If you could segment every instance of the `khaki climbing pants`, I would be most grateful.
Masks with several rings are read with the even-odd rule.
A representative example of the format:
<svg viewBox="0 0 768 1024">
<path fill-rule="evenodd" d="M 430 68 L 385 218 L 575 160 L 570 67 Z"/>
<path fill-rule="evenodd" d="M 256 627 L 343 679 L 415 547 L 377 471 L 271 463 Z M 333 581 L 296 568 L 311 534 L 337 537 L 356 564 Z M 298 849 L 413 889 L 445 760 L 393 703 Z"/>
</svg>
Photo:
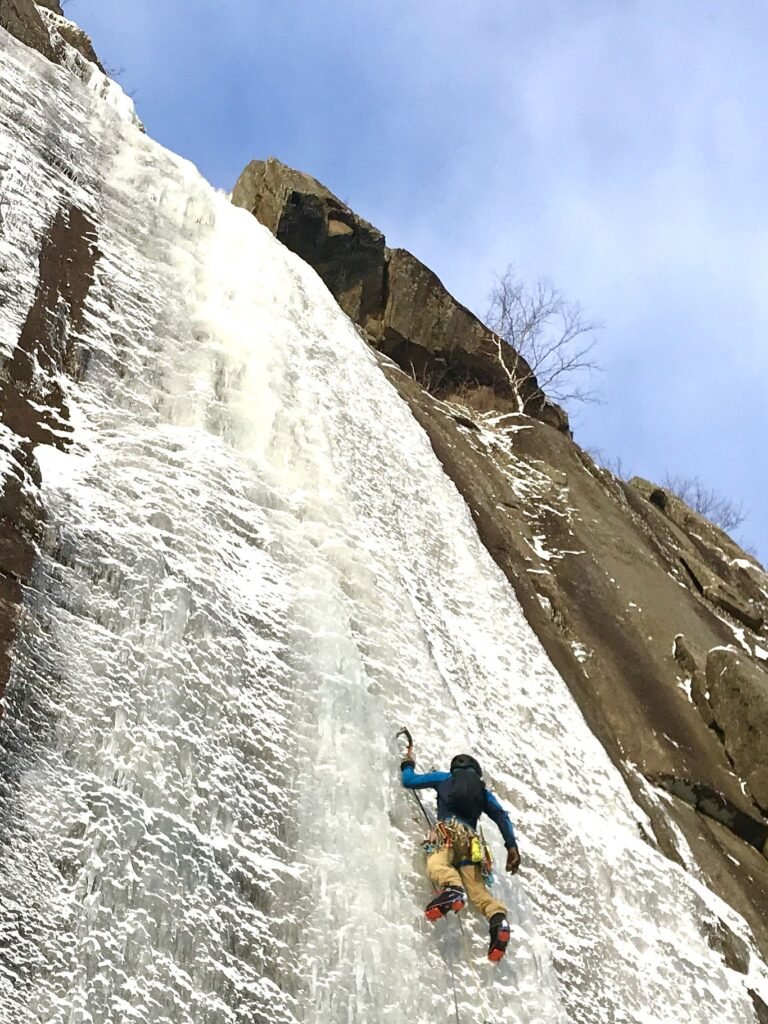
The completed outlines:
<svg viewBox="0 0 768 1024">
<path fill-rule="evenodd" d="M 491 895 L 484 882 L 480 864 L 471 862 L 471 832 L 459 826 L 449 828 L 453 845 L 442 847 L 427 857 L 426 868 L 428 876 L 433 885 L 441 889 L 453 886 L 460 886 L 465 889 L 470 900 L 485 917 L 489 919 L 499 912 L 506 916 L 507 910 L 505 905 Z"/>
</svg>

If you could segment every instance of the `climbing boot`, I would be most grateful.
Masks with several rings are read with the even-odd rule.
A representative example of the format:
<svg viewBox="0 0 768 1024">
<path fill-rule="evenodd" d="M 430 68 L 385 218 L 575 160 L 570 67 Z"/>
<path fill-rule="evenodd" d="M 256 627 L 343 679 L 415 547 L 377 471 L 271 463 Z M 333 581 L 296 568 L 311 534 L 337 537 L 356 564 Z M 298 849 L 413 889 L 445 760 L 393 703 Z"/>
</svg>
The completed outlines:
<svg viewBox="0 0 768 1024">
<path fill-rule="evenodd" d="M 501 960 L 505 954 L 510 937 L 510 926 L 504 914 L 498 912 L 490 920 L 490 944 L 488 954 L 488 959 L 493 962 Z"/>
<path fill-rule="evenodd" d="M 459 912 L 465 906 L 466 898 L 464 890 L 459 887 L 449 887 L 444 889 L 433 898 L 427 906 L 425 910 L 426 917 L 431 921 L 435 921 L 446 915 L 450 911 Z"/>
</svg>

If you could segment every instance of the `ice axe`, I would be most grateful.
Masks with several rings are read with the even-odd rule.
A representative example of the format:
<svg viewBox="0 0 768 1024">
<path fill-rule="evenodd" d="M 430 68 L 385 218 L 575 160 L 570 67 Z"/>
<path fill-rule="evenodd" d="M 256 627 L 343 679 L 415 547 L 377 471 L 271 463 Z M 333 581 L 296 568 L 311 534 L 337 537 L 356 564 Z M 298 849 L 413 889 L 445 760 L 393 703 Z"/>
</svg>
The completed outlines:
<svg viewBox="0 0 768 1024">
<path fill-rule="evenodd" d="M 413 759 L 413 747 L 414 745 L 412 735 L 408 729 L 404 727 L 396 733 L 396 740 L 402 736 L 406 739 L 407 747 L 405 754 L 405 759 Z M 421 811 L 430 829 L 434 828 L 434 823 L 429 814 L 421 798 L 416 790 L 410 790 L 411 794 L 418 804 Z"/>
<path fill-rule="evenodd" d="M 407 728 L 403 727 L 396 733 L 396 739 L 398 739 L 402 736 L 405 737 L 407 744 L 407 748 L 405 754 L 405 758 L 412 758 L 413 754 L 413 741 L 411 733 Z"/>
</svg>

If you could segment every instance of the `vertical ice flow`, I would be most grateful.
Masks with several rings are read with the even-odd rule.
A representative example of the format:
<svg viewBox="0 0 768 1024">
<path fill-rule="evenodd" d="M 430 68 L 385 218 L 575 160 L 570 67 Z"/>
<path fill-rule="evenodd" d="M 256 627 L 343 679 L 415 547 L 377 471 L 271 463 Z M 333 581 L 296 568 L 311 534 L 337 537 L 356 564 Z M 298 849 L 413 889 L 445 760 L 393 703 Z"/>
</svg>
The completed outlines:
<svg viewBox="0 0 768 1024">
<path fill-rule="evenodd" d="M 83 381 L 68 384 L 76 441 L 67 454 L 40 448 L 47 527 L 1 725 L 0 1023 L 86 1024 L 168 1022 L 176 1024 L 422 1024 L 449 1020 L 555 1024 L 731 1024 L 755 1020 L 743 977 L 728 970 L 704 938 L 713 915 L 696 880 L 658 855 L 639 837 L 640 814 L 527 626 L 509 587 L 478 541 L 471 515 L 443 473 L 421 432 L 317 277 L 186 164 L 157 146 L 91 91 L 4 36 L 0 62 L 0 190 L 3 270 L 18 282 L 3 306 L 0 345 L 10 352 L 34 291 L 39 242 L 61 203 L 75 203 L 97 224 L 99 253 L 83 339 L 92 355 Z M 405 721 L 419 740 L 419 768 L 441 767 L 454 751 L 472 750 L 518 823 L 525 866 L 521 878 L 497 883 L 514 925 L 510 956 L 495 968 L 485 961 L 485 925 L 474 916 L 428 926 L 420 911 L 427 898 L 415 808 L 398 785 L 394 731 Z"/>
</svg>

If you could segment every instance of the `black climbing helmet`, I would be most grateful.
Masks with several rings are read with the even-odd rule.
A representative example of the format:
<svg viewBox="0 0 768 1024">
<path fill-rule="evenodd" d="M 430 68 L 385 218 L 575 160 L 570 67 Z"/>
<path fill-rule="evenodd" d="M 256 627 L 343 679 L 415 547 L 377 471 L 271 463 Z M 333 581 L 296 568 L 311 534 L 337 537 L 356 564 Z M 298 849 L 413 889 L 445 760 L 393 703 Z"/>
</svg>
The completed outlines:
<svg viewBox="0 0 768 1024">
<path fill-rule="evenodd" d="M 470 755 L 464 754 L 455 755 L 450 764 L 450 770 L 452 774 L 455 770 L 466 769 L 472 769 L 478 776 L 482 778 L 482 770 L 477 760 Z"/>
</svg>

